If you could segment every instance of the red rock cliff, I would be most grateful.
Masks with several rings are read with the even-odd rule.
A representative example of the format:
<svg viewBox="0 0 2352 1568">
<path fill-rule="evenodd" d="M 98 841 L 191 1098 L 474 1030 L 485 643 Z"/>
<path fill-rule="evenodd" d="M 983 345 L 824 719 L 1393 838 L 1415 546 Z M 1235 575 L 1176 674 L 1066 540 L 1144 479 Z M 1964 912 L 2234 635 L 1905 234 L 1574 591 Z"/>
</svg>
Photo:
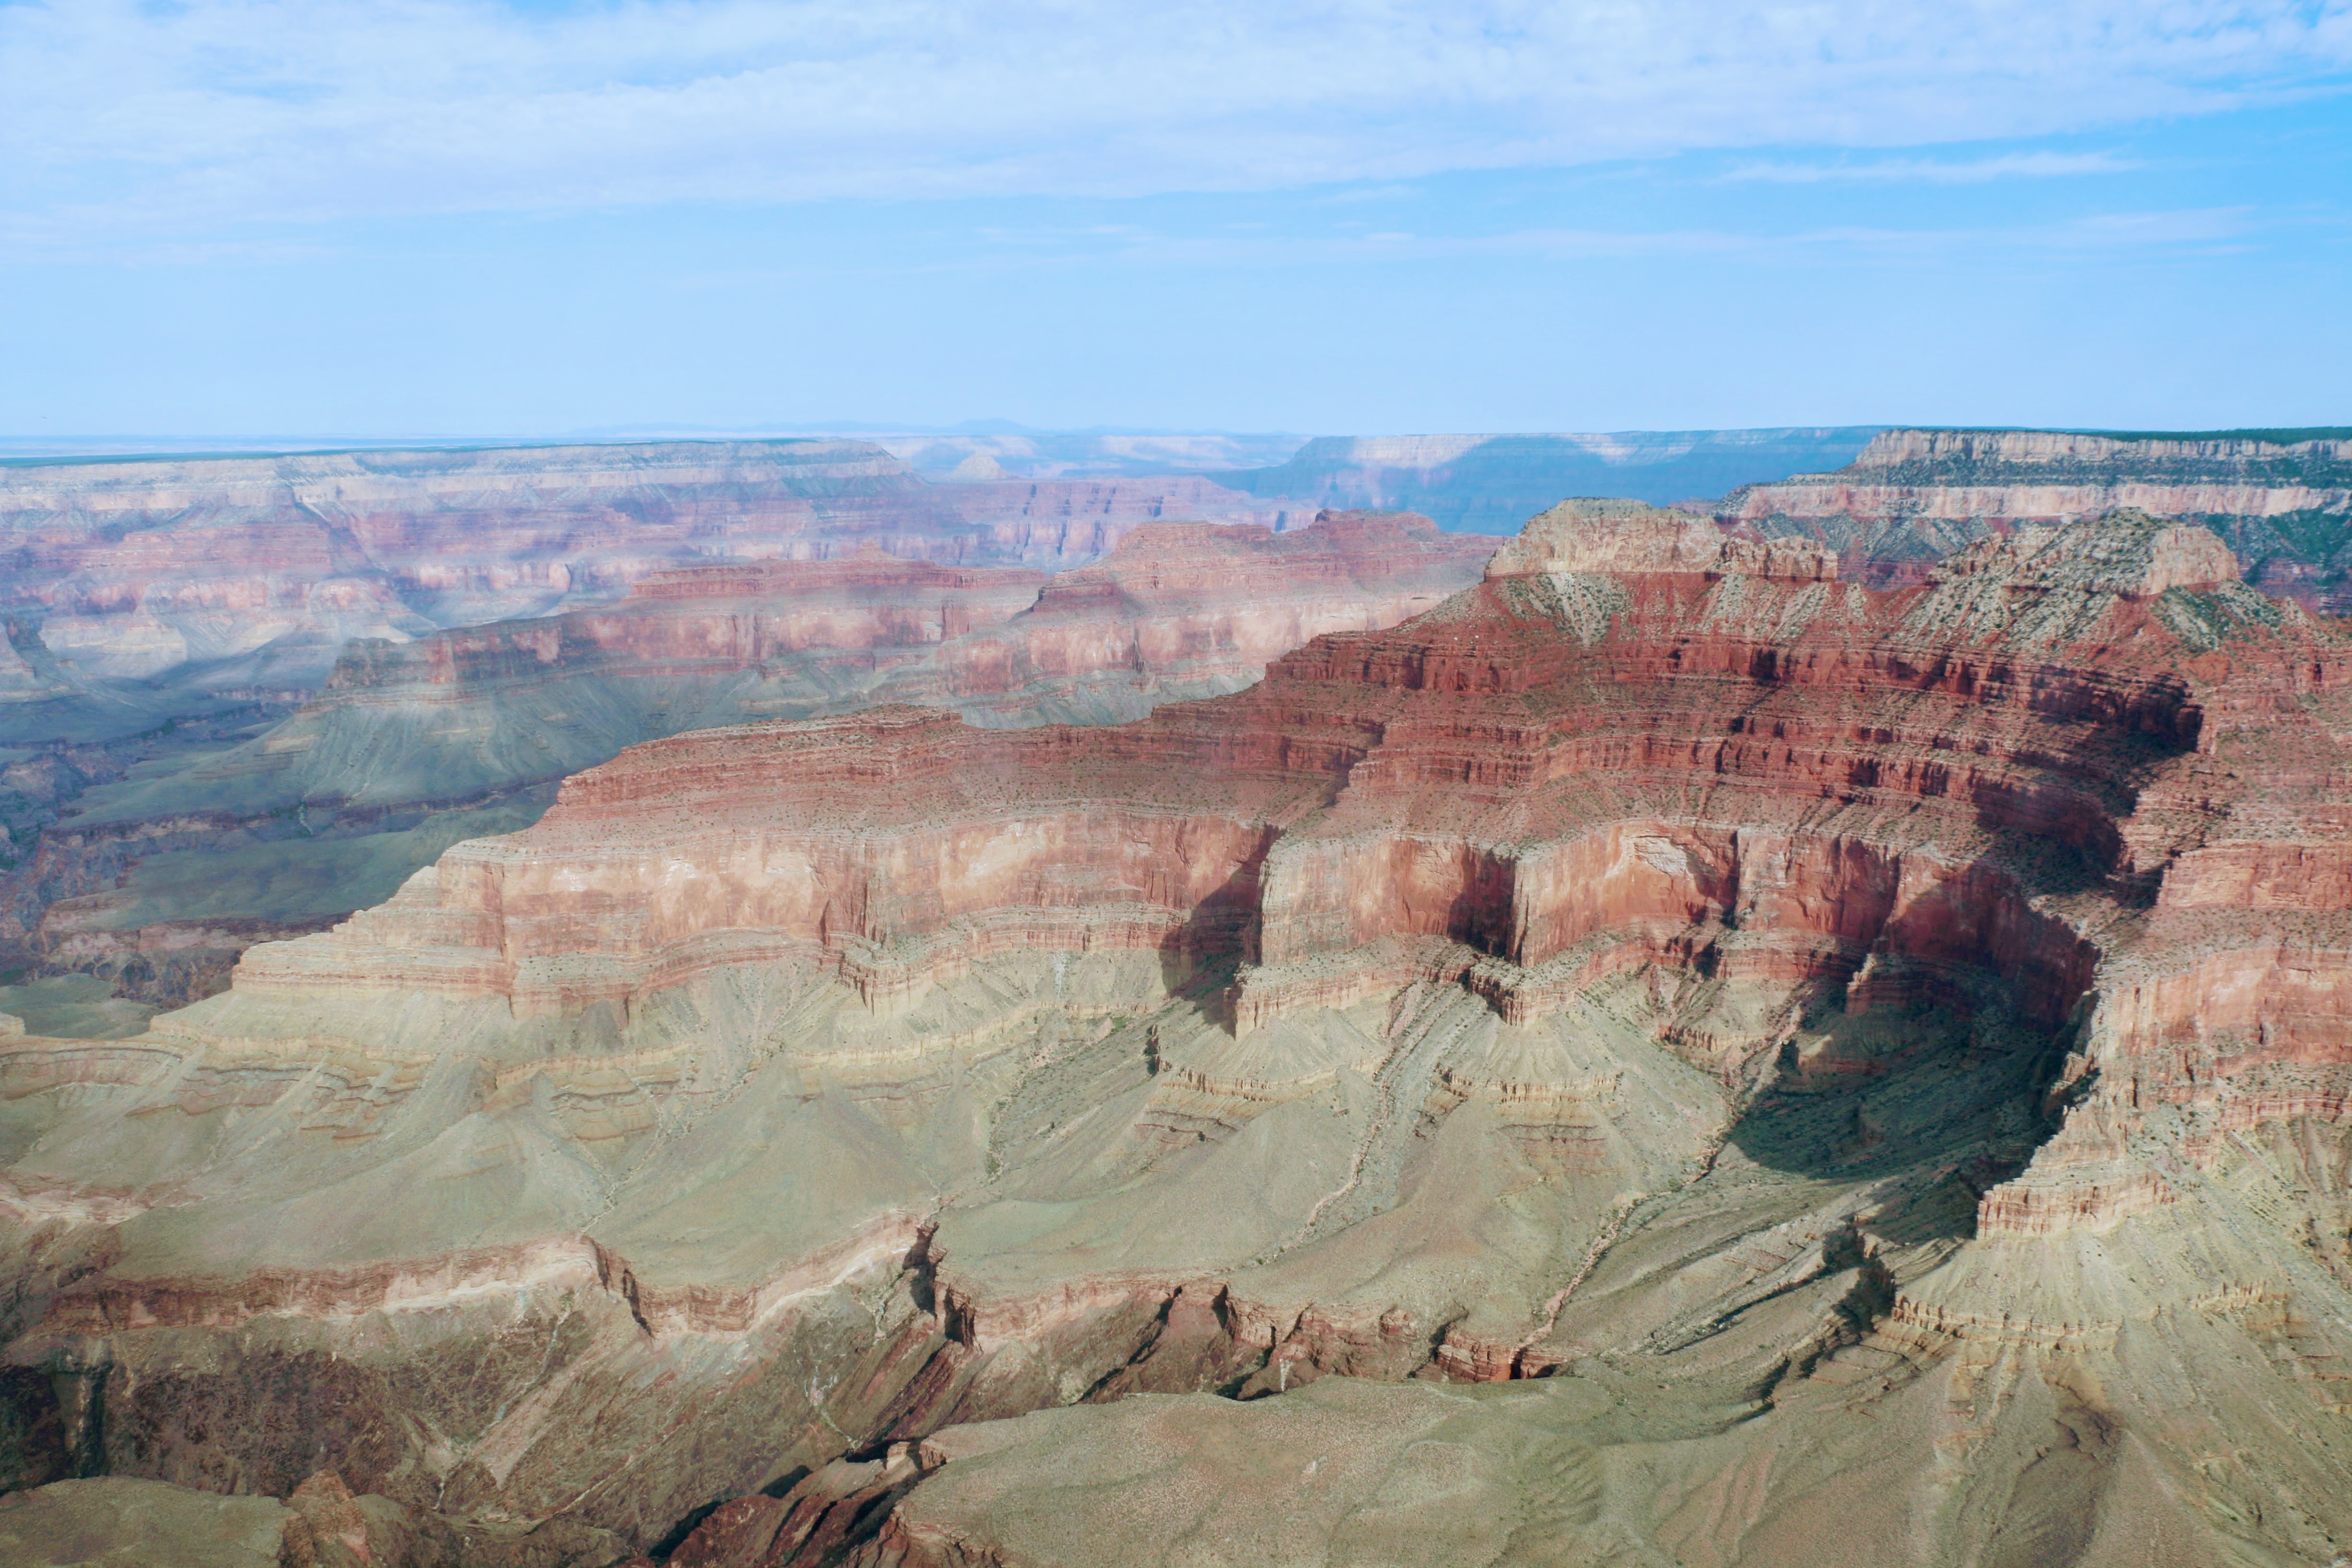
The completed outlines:
<svg viewBox="0 0 2352 1568">
<path fill-rule="evenodd" d="M 57 1389 L 104 1388 L 107 1431 L 141 1462 L 281 1478 L 319 1459 L 257 1413 L 328 1407 L 370 1417 L 321 1437 L 365 1484 L 530 1518 L 576 1511 L 649 1546 L 718 1495 L 741 1498 L 708 1537 L 790 1521 L 825 1555 L 857 1517 L 877 1549 L 1055 1561 L 989 1500 L 1058 1497 L 1053 1442 L 1125 1393 L 1231 1393 L 1120 1406 L 1170 1434 L 1151 1469 L 1102 1479 L 1105 1510 L 1230 1493 L 1225 1464 L 1303 1496 L 1352 1407 L 1381 1453 L 1409 1398 L 1442 1408 L 1448 1464 L 1503 1494 L 1474 1517 L 1538 1520 L 1547 1560 L 1601 1556 L 1597 1521 L 1737 1562 L 1776 1521 L 1845 1516 L 1859 1475 L 1931 1561 L 1969 1561 L 2020 1515 L 2105 1521 L 2124 1497 L 2217 1561 L 2198 1496 L 2252 1520 L 2274 1475 L 2327 1521 L 2347 1472 L 2331 1447 L 2278 1436 L 2333 1418 L 2347 1258 L 2334 1191 L 2352 1083 L 2345 629 L 2243 586 L 2212 535 L 2140 513 L 1986 539 L 1899 588 L 1843 581 L 1826 552 L 1637 507 L 1574 505 L 1540 518 L 1486 578 L 1400 626 L 1328 634 L 1276 659 L 1256 687 L 1116 727 L 986 731 L 921 708 L 673 735 L 574 776 L 537 826 L 454 848 L 390 900 L 323 934 L 249 951 L 232 991 L 104 1049 L 21 1038 L 0 1056 L 0 1082 L 50 1128 L 7 1172 L 33 1326 L 12 1351 Z M 1461 1400 L 1427 1382 L 1550 1374 L 1523 1403 Z M 995 1463 L 941 1425 L 1024 1413 Z M 1398 1485 L 1422 1486 L 1436 1444 L 1395 1438 Z M 2263 1524 L 2286 1561 L 2331 1528 Z M 1460 1526 L 1452 1506 L 1410 1517 L 1414 1540 Z"/>
</svg>

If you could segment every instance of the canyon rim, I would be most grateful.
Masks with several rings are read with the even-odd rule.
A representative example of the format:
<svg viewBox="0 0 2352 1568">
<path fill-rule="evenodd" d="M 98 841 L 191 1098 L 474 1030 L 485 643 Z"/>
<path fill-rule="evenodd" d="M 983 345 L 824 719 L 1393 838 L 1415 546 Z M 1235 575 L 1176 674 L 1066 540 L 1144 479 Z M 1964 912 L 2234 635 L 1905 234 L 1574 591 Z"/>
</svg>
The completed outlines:
<svg viewBox="0 0 2352 1568">
<path fill-rule="evenodd" d="M 0 0 L 0 1568 L 2352 1568 L 2352 0 L 1808 0 L 826 4 L 826 0 Z"/>
<path fill-rule="evenodd" d="M 1838 468 L 1739 487 L 1717 502 L 1566 500 L 1500 540 L 1202 478 L 926 480 L 881 449 L 844 442 L 76 465 L 13 472 L 11 931 L 26 971 L 0 1050 L 0 1550 L 27 1560 L 710 1568 L 1086 1563 L 2330 1564 L 2351 1541 L 2352 631 L 2336 616 L 2352 511 L 2352 446 L 2339 431 L 2127 437 L 1890 429 Z M 1338 484 L 1439 487 L 1469 444 L 1359 448 Z"/>
</svg>

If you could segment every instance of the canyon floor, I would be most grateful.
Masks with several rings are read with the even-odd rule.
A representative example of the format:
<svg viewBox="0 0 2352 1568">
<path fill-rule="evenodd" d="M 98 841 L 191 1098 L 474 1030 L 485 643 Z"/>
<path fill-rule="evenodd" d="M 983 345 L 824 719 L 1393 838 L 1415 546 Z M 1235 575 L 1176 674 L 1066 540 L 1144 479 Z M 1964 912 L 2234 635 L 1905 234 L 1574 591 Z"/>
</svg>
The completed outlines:
<svg viewBox="0 0 2352 1568">
<path fill-rule="evenodd" d="M 648 570 L 614 605 L 352 647 L 334 680 L 240 763 L 257 793 L 381 731 L 455 792 L 481 786 L 435 732 L 479 729 L 526 747 L 595 700 L 623 716 L 551 764 L 528 823 L 438 846 L 371 908 L 239 953 L 226 990 L 152 1016 L 86 973 L 21 982 L 0 1058 L 0 1553 L 6 1561 L 700 1568 L 1079 1564 L 2331 1565 L 2352 1545 L 2352 628 L 2309 603 L 2261 592 L 2215 530 L 2099 497 L 2092 514 L 2039 523 L 1985 512 L 1939 557 L 1778 501 L 1706 510 L 1574 500 L 1536 516 L 1482 566 L 1422 521 L 1331 515 L 1310 528 L 1135 528 L 1085 568 L 840 559 Z M 1863 499 L 1907 520 L 1939 436 L 1895 432 L 1864 455 L 1913 493 Z M 659 692 L 696 692 L 701 721 L 631 731 Z M 2036 435 L 1991 457 L 2060 468 L 2091 459 Z M 2212 442 L 2179 464 L 2274 462 Z M 761 715 L 784 665 L 807 687 Z"/>
</svg>

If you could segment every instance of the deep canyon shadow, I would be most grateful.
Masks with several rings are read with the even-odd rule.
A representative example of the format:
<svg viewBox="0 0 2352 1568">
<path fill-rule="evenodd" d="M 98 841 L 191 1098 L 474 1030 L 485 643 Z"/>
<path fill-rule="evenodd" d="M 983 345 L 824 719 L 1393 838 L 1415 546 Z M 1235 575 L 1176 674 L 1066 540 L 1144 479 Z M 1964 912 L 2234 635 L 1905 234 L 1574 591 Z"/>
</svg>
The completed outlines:
<svg viewBox="0 0 2352 1568">
<path fill-rule="evenodd" d="M 1833 1004 L 1823 1006 L 1780 1055 L 1769 1081 L 1736 1123 L 1727 1142 L 1767 1170 L 1841 1185 L 1891 1183 L 1876 1227 L 1901 1243 L 1973 1237 L 1979 1196 L 2018 1173 L 2061 1125 L 2051 1092 L 2064 1065 L 2071 1029 L 2020 1018 L 2001 978 L 1982 971 L 1950 977 L 1930 995 L 1853 1014 Z"/>
</svg>

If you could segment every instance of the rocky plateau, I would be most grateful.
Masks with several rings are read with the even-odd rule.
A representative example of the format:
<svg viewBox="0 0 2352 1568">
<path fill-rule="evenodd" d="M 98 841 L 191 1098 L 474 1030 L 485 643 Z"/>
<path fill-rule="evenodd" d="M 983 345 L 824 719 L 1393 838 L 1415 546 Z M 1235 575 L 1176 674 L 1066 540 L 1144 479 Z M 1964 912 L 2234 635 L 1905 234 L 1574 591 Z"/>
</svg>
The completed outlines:
<svg viewBox="0 0 2352 1568">
<path fill-rule="evenodd" d="M 2210 528 L 2240 556 L 2248 580 L 2270 594 L 2338 614 L 2352 602 L 2352 429 L 2331 428 L 2137 435 L 2004 430 L 1888 430 L 1876 435 L 1847 468 L 1735 489 L 1717 509 L 1720 521 L 1771 533 L 1812 537 L 1839 552 L 1847 578 L 1880 584 L 1919 580 L 1941 556 L 1993 532 L 2095 518 L 2123 506 Z"/>
<path fill-rule="evenodd" d="M 1314 438 L 1275 465 L 1211 474 L 1222 484 L 1268 498 L 1303 499 L 1327 507 L 1405 509 L 1430 515 L 1445 528 L 1494 534 L 1515 534 L 1526 518 L 1568 495 L 1622 496 L 1663 503 L 1722 495 L 1738 487 L 1837 467 L 1858 455 L 1880 427 L 1853 426 L 1587 434 L 1436 435 Z"/>
<path fill-rule="evenodd" d="M 2352 631 L 2256 587 L 2213 529 L 2124 506 L 2047 526 L 2005 512 L 1931 566 L 1897 572 L 1782 507 L 1739 525 L 1630 501 L 1576 501 L 1538 515 L 1461 589 L 1411 614 L 1446 556 L 1407 522 L 1335 518 L 1297 534 L 1146 530 L 1105 561 L 1019 593 L 925 583 L 919 652 L 869 658 L 865 708 L 685 730 L 572 773 L 528 827 L 452 844 L 382 901 L 324 931 L 246 949 L 229 987 L 123 1037 L 0 1040 L 0 1542 L 180 1531 L 285 1563 L 753 1566 L 1194 1563 L 2328 1565 L 2352 1544 Z M 645 576 L 620 607 L 351 655 L 311 721 L 441 679 L 453 706 L 573 702 L 604 665 L 733 692 L 789 616 L 709 610 L 775 568 Z M 1259 569 L 1354 607 L 1242 616 L 1223 644 L 1171 602 L 1232 605 Z M 1345 563 L 1341 541 L 1384 535 L 1388 576 Z M 1194 679 L 1223 693 L 1117 717 Z"/>
</svg>

